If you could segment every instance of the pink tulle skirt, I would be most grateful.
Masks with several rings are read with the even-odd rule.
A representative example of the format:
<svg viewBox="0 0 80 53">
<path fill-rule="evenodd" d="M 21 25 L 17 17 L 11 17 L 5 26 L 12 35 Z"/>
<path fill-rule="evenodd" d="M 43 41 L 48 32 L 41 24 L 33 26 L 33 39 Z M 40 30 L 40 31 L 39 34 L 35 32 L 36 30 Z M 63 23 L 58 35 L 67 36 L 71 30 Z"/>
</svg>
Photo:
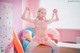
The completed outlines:
<svg viewBox="0 0 80 53">
<path fill-rule="evenodd" d="M 45 44 L 47 40 L 52 39 L 47 35 L 43 36 L 39 36 L 35 35 L 32 40 L 33 41 L 35 41 L 40 44 Z"/>
</svg>

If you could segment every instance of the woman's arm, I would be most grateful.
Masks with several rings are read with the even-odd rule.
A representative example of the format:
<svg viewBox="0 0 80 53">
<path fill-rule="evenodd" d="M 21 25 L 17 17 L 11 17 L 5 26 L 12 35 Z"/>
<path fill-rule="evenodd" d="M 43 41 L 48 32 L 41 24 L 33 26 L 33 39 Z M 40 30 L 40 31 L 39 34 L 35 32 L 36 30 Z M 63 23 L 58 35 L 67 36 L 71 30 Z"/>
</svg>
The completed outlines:
<svg viewBox="0 0 80 53">
<path fill-rule="evenodd" d="M 22 19 L 26 21 L 32 22 L 33 24 L 34 20 L 30 19 L 30 12 L 29 8 L 26 8 L 22 16 Z"/>
<path fill-rule="evenodd" d="M 58 15 L 57 14 L 57 10 L 55 9 L 54 8 L 52 18 L 48 20 L 45 21 L 49 24 L 53 22 L 59 21 Z M 54 20 L 54 15 L 56 18 Z"/>
</svg>

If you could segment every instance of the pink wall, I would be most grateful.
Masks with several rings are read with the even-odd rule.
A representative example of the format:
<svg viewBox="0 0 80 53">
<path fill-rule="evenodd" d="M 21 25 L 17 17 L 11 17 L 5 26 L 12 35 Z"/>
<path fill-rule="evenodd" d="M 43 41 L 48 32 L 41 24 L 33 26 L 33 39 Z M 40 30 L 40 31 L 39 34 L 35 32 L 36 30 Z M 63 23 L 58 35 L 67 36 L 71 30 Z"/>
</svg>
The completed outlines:
<svg viewBox="0 0 80 53">
<path fill-rule="evenodd" d="M 24 7 L 23 5 L 24 8 L 29 7 L 30 10 L 33 16 L 33 18 L 36 18 L 36 14 L 39 7 L 39 0 L 21 0 L 25 3 L 23 3 Z M 25 29 L 25 27 L 29 27 L 34 28 L 34 25 L 32 23 L 26 22 L 28 23 L 23 23 L 24 27 Z M 24 11 L 24 10 L 23 9 L 23 11 Z"/>
<path fill-rule="evenodd" d="M 22 26 L 21 18 L 22 14 L 22 0 L 0 0 L 0 2 L 12 3 L 13 7 L 13 17 L 14 29 L 17 33 L 21 30 Z"/>
<path fill-rule="evenodd" d="M 0 2 L 3 2 L 12 3 L 12 0 L 0 0 Z"/>
<path fill-rule="evenodd" d="M 22 23 L 21 19 L 22 13 L 22 0 L 13 0 L 13 13 L 14 17 L 13 15 L 14 26 L 14 30 L 18 33 L 22 28 Z"/>
<path fill-rule="evenodd" d="M 67 42 L 76 42 L 76 37 L 80 37 L 80 29 L 58 29 L 60 33 L 61 37 L 60 35 L 60 41 Z"/>
<path fill-rule="evenodd" d="M 26 7 L 27 5 L 30 9 L 33 15 L 33 17 L 36 17 L 36 12 L 39 7 L 39 0 L 25 0 L 26 4 Z"/>
</svg>

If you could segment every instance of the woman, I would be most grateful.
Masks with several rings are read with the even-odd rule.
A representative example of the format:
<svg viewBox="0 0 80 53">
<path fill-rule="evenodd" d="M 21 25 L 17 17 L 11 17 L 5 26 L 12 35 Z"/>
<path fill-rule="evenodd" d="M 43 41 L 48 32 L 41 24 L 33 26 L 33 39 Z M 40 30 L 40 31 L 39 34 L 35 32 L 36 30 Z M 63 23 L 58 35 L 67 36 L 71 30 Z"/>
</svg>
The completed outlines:
<svg viewBox="0 0 80 53">
<path fill-rule="evenodd" d="M 31 22 L 35 25 L 35 35 L 29 44 L 27 48 L 27 53 L 31 52 L 36 46 L 38 46 L 39 44 L 44 44 L 44 45 L 47 45 L 52 47 L 54 51 L 53 51 L 53 53 L 59 53 L 59 49 L 58 47 L 54 41 L 50 39 L 50 37 L 47 35 L 47 25 L 53 22 L 59 21 L 58 15 L 57 15 L 57 10 L 55 9 L 53 10 L 53 15 L 52 15 L 52 18 L 48 20 L 46 20 L 46 9 L 45 8 L 39 8 L 37 13 L 37 18 L 33 20 L 32 19 L 30 19 L 30 11 L 29 8 L 26 8 L 24 13 L 22 17 L 23 20 Z M 54 14 L 57 17 L 54 19 Z M 26 13 L 27 13 L 27 14 Z M 26 15 L 25 14 L 26 14 Z"/>
</svg>

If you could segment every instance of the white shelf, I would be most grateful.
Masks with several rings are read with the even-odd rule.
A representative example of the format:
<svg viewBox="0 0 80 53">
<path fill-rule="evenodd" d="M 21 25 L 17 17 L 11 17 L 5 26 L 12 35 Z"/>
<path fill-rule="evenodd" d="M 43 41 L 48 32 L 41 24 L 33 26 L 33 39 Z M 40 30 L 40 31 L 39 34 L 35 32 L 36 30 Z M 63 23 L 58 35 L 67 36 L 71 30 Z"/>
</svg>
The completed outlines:
<svg viewBox="0 0 80 53">
<path fill-rule="evenodd" d="M 73 48 L 80 49 L 80 44 L 79 44 L 67 43 L 60 42 L 57 44 L 60 48 L 61 47 Z"/>
</svg>

